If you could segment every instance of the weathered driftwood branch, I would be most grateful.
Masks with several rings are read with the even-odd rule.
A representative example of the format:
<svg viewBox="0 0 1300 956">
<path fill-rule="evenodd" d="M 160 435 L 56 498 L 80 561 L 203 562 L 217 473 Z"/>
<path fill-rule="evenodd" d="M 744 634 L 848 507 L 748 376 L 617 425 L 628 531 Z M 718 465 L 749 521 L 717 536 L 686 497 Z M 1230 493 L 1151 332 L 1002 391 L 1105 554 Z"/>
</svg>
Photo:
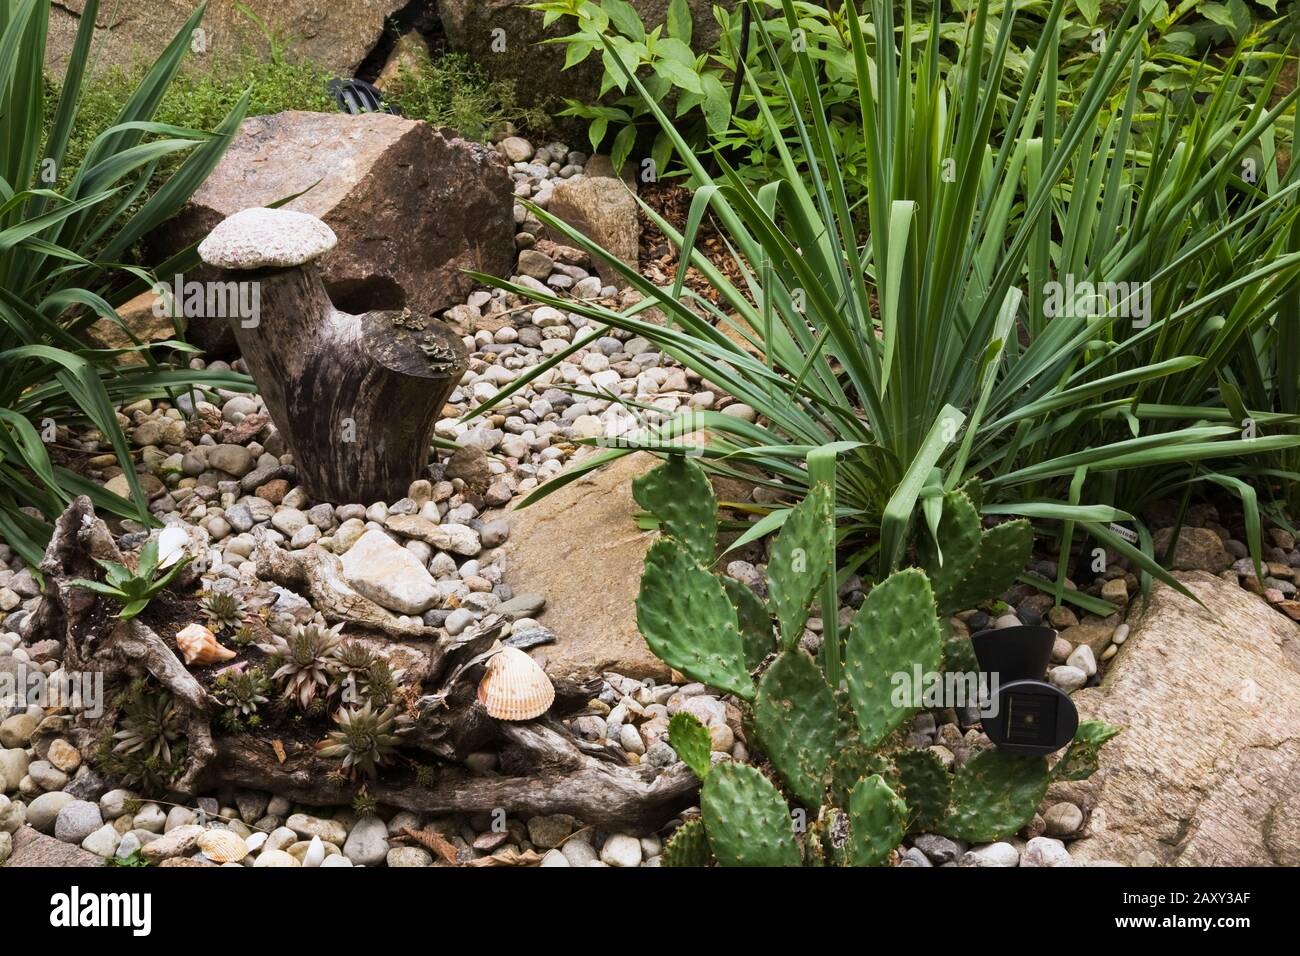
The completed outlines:
<svg viewBox="0 0 1300 956">
<path fill-rule="evenodd" d="M 407 782 L 411 771 L 401 769 L 366 786 L 377 801 L 418 812 L 445 813 L 489 811 L 498 807 L 520 814 L 568 813 L 588 823 L 624 829 L 652 829 L 693 800 L 698 783 L 683 763 L 660 771 L 647 766 L 630 766 L 600 745 L 575 738 L 554 719 L 582 708 L 598 689 L 598 682 L 555 681 L 555 700 L 546 719 L 521 723 L 494 720 L 477 701 L 477 687 L 505 623 L 494 617 L 454 638 L 422 626 L 419 633 L 382 633 L 384 622 L 356 602 L 345 601 L 332 605 L 339 618 L 364 628 L 353 635 L 406 671 L 404 680 L 420 684 L 423 694 L 410 704 L 401 747 L 410 757 L 423 752 L 441 760 L 430 785 Z M 221 709 L 164 638 L 140 620 L 120 621 L 92 593 L 67 585 L 71 578 L 97 576 L 94 559 L 123 559 L 88 498 L 80 497 L 60 516 L 42 566 L 48 590 L 33 623 L 34 635 L 64 640 L 67 669 L 101 671 L 108 681 L 150 676 L 173 695 L 188 736 L 185 764 L 167 796 L 183 800 L 217 786 L 232 785 L 268 790 L 306 804 L 329 805 L 351 802 L 359 783 L 336 775 L 337 763 L 319 758 L 308 742 L 276 747 L 274 733 L 214 735 L 210 725 Z M 64 728 L 87 759 L 94 759 L 104 733 L 112 729 L 119 714 L 110 707 L 97 720 L 78 715 Z M 311 584 L 316 565 L 310 557 L 291 559 L 264 541 L 258 566 L 279 567 L 285 586 Z M 469 753 L 496 750 L 501 774 L 474 776 L 458 765 Z"/>
<path fill-rule="evenodd" d="M 314 499 L 336 502 L 393 500 L 402 496 L 427 465 L 433 426 L 446 400 L 468 366 L 468 354 L 456 334 L 432 317 L 389 311 L 351 315 L 334 308 L 314 261 L 337 241 L 329 227 L 315 217 L 282 209 L 247 209 L 224 220 L 198 247 L 204 263 L 222 269 L 227 281 L 256 283 L 258 294 L 241 300 L 257 302 L 256 315 L 228 316 L 243 357 L 275 423 L 293 456 L 302 482 Z"/>
<path fill-rule="evenodd" d="M 583 753 L 568 735 L 537 724 L 503 725 L 512 761 L 531 765 L 531 772 L 518 775 L 472 776 L 458 767 L 443 770 L 431 786 L 389 784 L 381 780 L 367 784 L 367 792 L 380 802 L 416 812 L 437 814 L 487 812 L 497 808 L 524 815 L 565 813 L 604 828 L 649 832 L 694 800 L 699 782 L 683 763 L 658 772 L 648 767 L 631 767 Z M 347 803 L 354 795 L 357 784 L 326 775 L 321 761 L 309 755 L 290 757 L 282 765 L 271 747 L 246 737 L 220 739 L 218 758 L 208 766 L 210 783 L 228 783 L 276 792 L 297 802 L 320 805 Z"/>
</svg>

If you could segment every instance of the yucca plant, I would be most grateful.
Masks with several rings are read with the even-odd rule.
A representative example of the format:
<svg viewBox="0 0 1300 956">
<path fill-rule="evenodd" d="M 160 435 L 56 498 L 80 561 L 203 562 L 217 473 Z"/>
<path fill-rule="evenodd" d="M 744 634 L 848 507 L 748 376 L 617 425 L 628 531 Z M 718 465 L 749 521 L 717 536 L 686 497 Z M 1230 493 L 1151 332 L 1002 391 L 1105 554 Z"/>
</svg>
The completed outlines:
<svg viewBox="0 0 1300 956">
<path fill-rule="evenodd" d="M 1271 452 L 1300 444 L 1294 434 L 1263 434 L 1247 444 L 1212 419 L 1229 414 L 1212 387 L 1221 357 L 1167 331 L 1229 299 L 1256 325 L 1300 272 L 1296 255 L 1273 255 L 1294 214 L 1294 185 L 1244 207 L 1224 200 L 1248 151 L 1295 103 L 1294 91 L 1267 109 L 1267 90 L 1234 123 L 1165 122 L 1147 155 L 1123 143 L 1138 107 L 1115 95 L 1139 64 L 1148 20 L 1129 2 L 1070 114 L 1058 117 L 1053 83 L 1023 83 L 1012 102 L 1001 97 L 1014 16 L 1004 15 L 990 32 L 987 0 L 974 9 L 969 36 L 995 42 L 967 41 L 950 71 L 941 71 L 935 20 L 924 49 L 896 48 L 893 4 L 871 4 L 875 41 L 869 43 L 853 3 L 847 5 L 866 149 L 865 240 L 846 194 L 808 51 L 795 53 L 796 73 L 781 80 L 809 171 L 803 176 L 765 102 L 756 94 L 787 175 L 759 187 L 750 186 L 719 157 L 719 178 L 677 137 L 678 156 L 699 182 L 683 231 L 645 210 L 681 254 L 675 283 L 660 288 L 542 209 L 533 211 L 549 228 L 611 265 L 645 300 L 624 312 L 538 293 L 483 275 L 484 282 L 641 336 L 758 412 L 756 423 L 716 412 L 683 414 L 597 455 L 531 495 L 527 502 L 635 448 L 681 452 L 683 436 L 702 429 L 709 441 L 697 449 L 709 469 L 801 498 L 811 484 L 802 460 L 819 446 L 838 453 L 837 511 L 852 568 L 874 559 L 881 576 L 901 563 L 919 510 L 934 536 L 944 494 L 977 475 L 998 479 L 983 511 L 1079 523 L 1176 587 L 1150 554 L 1109 533 L 1109 522 L 1136 520 L 1088 483 L 1086 498 L 1066 492 L 1081 462 L 1108 482 L 1121 471 Z M 1140 278 L 1160 284 L 1172 314 L 1156 313 L 1141 334 L 1115 320 L 1116 303 L 1095 317 L 1086 313 L 1082 289 L 1049 321 L 1041 317 L 1043 281 L 1068 279 L 1063 268 L 1079 269 L 1078 280 Z M 1261 216 L 1268 222 L 1249 247 L 1256 260 L 1224 289 L 1184 285 L 1205 254 Z M 710 213 L 730 245 L 741 282 L 734 283 L 694 245 L 699 224 Z M 1056 37 L 1066 0 L 1052 0 L 1027 75 L 1050 77 L 1057 67 Z M 1167 380 L 1180 382 L 1183 409 L 1145 408 L 1141 400 Z M 581 347 L 581 341 L 536 367 L 472 414 L 482 413 Z M 1104 414 L 1119 415 L 1117 425 L 1080 447 L 1081 424 Z M 757 507 L 765 515 L 744 537 L 748 541 L 780 526 L 790 509 Z M 712 284 L 719 306 L 685 288 L 690 265 Z M 1019 482 L 1031 466 L 1056 479 L 1025 494 Z M 1139 336 L 1162 343 L 1146 362 L 1130 362 Z M 780 61 L 760 17 L 754 24 L 773 64 Z M 662 326 L 639 317 L 644 308 L 659 308 L 670 320 Z M 671 137 L 673 125 L 650 96 L 646 102 Z M 910 4 L 903 3 L 902 36 L 912 33 Z M 1039 442 L 1043 434 L 1058 436 L 1070 452 Z M 794 3 L 784 0 L 787 23 L 796 23 Z M 1185 170 L 1173 192 L 1172 169 Z M 1034 459 L 1045 446 L 1056 458 Z M 1228 82 L 1223 97 L 1242 92 Z M 1080 241 L 1093 256 L 1074 254 Z"/>
<path fill-rule="evenodd" d="M 152 229 L 176 213 L 214 167 L 239 127 L 248 101 L 245 96 L 213 133 L 150 122 L 165 90 L 180 67 L 205 8 L 201 4 L 138 85 L 112 127 L 96 138 L 76 170 L 62 168 L 66 147 L 75 125 L 100 2 L 86 0 L 49 131 L 43 135 L 44 59 L 50 0 L 0 0 L 0 211 L 0 535 L 30 563 L 37 562 L 49 533 L 48 522 L 77 494 L 88 494 L 100 508 L 149 523 L 149 515 L 113 405 L 148 396 L 163 396 L 199 384 L 247 391 L 251 384 L 240 374 L 162 368 L 145 349 L 134 349 L 146 362 L 127 366 L 118 352 L 92 350 L 77 336 L 99 317 L 121 323 L 114 307 L 147 288 L 153 277 L 146 271 L 127 264 L 134 246 Z M 47 447 L 55 423 L 89 422 L 116 453 L 132 493 L 128 502 L 53 460 Z M 162 160 L 188 150 L 189 155 L 146 201 L 139 202 Z M 170 277 L 197 262 L 189 251 L 158 267 L 157 274 Z M 164 347 L 185 351 L 182 342 L 167 342 Z"/>
</svg>

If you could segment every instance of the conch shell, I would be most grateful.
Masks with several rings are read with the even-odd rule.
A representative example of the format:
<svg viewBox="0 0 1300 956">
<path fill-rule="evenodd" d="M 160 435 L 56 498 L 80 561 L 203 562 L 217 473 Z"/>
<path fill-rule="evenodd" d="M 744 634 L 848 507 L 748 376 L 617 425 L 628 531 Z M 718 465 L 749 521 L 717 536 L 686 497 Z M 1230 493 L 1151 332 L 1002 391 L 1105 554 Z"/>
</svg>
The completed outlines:
<svg viewBox="0 0 1300 956">
<path fill-rule="evenodd" d="M 198 837 L 197 844 L 207 858 L 217 863 L 240 862 L 248 855 L 249 851 L 244 839 L 228 829 L 207 829 Z"/>
<path fill-rule="evenodd" d="M 177 646 L 181 651 L 187 664 L 207 665 L 231 659 L 236 656 L 235 652 L 220 644 L 213 633 L 206 627 L 198 623 L 192 623 L 177 633 L 175 639 Z"/>
<path fill-rule="evenodd" d="M 545 713 L 554 701 L 555 693 L 552 683 L 541 667 L 524 651 L 506 646 L 489 660 L 478 690 L 478 699 L 491 717 L 505 720 L 518 721 L 533 719 Z"/>
</svg>

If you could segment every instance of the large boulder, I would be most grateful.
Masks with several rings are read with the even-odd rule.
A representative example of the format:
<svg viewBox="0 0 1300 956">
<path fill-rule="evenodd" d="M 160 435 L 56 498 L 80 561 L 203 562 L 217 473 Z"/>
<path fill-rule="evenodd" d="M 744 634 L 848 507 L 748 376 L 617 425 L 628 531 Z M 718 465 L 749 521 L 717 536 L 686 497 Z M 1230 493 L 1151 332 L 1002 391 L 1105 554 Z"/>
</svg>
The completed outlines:
<svg viewBox="0 0 1300 956">
<path fill-rule="evenodd" d="M 633 516 L 638 507 L 631 495 L 631 481 L 658 463 L 649 453 L 638 452 L 624 457 L 569 484 L 528 507 L 505 513 L 512 526 L 506 546 L 509 580 L 516 593 L 543 593 L 548 601 L 540 622 L 556 634 L 557 642 L 531 652 L 553 676 L 585 678 L 611 670 L 636 679 L 668 680 L 670 669 L 652 654 L 638 631 L 635 604 L 645 555 L 656 534 L 637 529 Z"/>
<path fill-rule="evenodd" d="M 452 49 L 470 54 L 495 78 L 513 81 L 521 104 L 552 108 L 565 98 L 593 101 L 599 93 L 602 70 L 597 54 L 569 70 L 564 70 L 567 47 L 545 41 L 573 33 L 572 20 L 562 20 L 543 30 L 543 13 L 526 7 L 533 0 L 440 0 L 438 7 L 445 34 Z M 708 48 L 719 36 L 719 27 L 711 12 L 713 4 L 731 8 L 735 0 L 688 0 L 694 23 L 692 45 L 698 52 Z M 649 29 L 664 23 L 670 0 L 631 0 Z"/>
<path fill-rule="evenodd" d="M 181 214 L 151 237 L 159 256 L 169 255 L 205 237 L 221 220 L 245 208 L 265 206 L 301 192 L 287 207 L 324 219 L 337 236 L 337 246 L 318 261 L 330 296 L 342 310 L 359 314 L 368 310 L 408 308 L 423 317 L 463 301 L 473 285 L 466 268 L 509 276 L 514 257 L 513 187 L 504 163 L 495 150 L 459 138 L 450 130 L 384 113 L 352 115 L 292 111 L 247 119 L 224 157 Z"/>
<path fill-rule="evenodd" d="M 1164 585 L 1156 586 L 1146 612 L 1129 620 L 1133 628 L 1101 685 L 1073 696 L 1084 718 L 1098 717 L 1125 729 L 1103 749 L 1099 772 L 1088 782 L 1056 786 L 1092 810 L 1086 837 L 1071 846 L 1076 861 L 1110 860 L 1128 864 L 1209 866 L 1300 865 L 1300 715 L 1300 627 L 1231 581 L 1200 571 L 1176 575 L 1205 605 L 1208 611 Z"/>
<path fill-rule="evenodd" d="M 406 0 L 271 0 L 210 0 L 200 28 L 203 32 L 193 39 L 187 62 L 196 68 L 219 64 L 223 57 L 251 53 L 269 60 L 272 46 L 262 27 L 238 9 L 243 5 L 260 19 L 292 58 L 306 58 L 334 72 L 350 76 L 380 42 L 388 17 L 406 6 Z M 131 0 L 127 3 L 102 2 L 98 13 L 93 62 L 97 69 L 129 68 L 139 61 L 153 62 L 196 8 L 195 0 Z M 65 69 L 85 9 L 85 0 L 67 0 L 50 5 L 46 66 L 60 76 Z"/>
</svg>

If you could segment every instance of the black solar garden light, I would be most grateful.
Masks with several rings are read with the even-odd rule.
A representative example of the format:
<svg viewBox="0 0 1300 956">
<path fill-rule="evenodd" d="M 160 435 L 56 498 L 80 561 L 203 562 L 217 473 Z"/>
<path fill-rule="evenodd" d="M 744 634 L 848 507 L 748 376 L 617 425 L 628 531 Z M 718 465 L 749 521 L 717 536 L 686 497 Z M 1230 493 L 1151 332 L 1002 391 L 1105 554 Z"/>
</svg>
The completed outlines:
<svg viewBox="0 0 1300 956">
<path fill-rule="evenodd" d="M 1040 626 L 1017 626 L 983 631 L 970 637 L 981 673 L 990 677 L 988 687 L 993 688 L 992 674 L 998 679 L 995 699 L 988 704 L 997 706 L 994 715 L 982 718 L 983 730 L 996 746 L 1009 752 L 1027 755 L 1045 755 L 1057 751 L 1072 740 L 1078 725 L 1078 711 L 1068 695 L 1044 679 L 1057 634 L 1053 628 Z"/>
</svg>

